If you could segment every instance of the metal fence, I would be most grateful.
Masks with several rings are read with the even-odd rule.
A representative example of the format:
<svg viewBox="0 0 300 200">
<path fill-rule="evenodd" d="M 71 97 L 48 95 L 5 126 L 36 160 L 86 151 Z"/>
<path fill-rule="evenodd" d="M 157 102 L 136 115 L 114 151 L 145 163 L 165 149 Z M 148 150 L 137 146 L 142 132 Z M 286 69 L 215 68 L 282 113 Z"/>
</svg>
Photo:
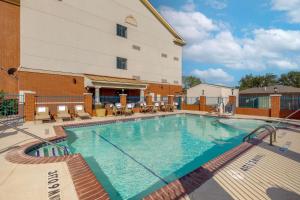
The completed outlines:
<svg viewBox="0 0 300 200">
<path fill-rule="evenodd" d="M 145 97 L 141 96 L 127 96 L 127 103 L 132 103 L 145 102 L 145 100 L 146 102 Z"/>
<path fill-rule="evenodd" d="M 200 104 L 199 99 L 199 97 L 184 97 L 184 103 L 187 105 L 199 105 Z"/>
<path fill-rule="evenodd" d="M 266 109 L 270 108 L 270 97 L 268 96 L 239 96 L 239 107 L 244 108 L 261 108 Z"/>
<path fill-rule="evenodd" d="M 100 96 L 99 99 L 100 97 L 100 102 L 103 104 L 112 104 L 119 103 L 120 101 L 120 96 Z"/>
<path fill-rule="evenodd" d="M 24 96 L 22 95 L 5 94 L 1 93 L 3 94 L 0 94 L 0 119 L 5 119 L 14 118 L 19 117 L 17 118 L 23 117 L 24 109 Z"/>
<path fill-rule="evenodd" d="M 300 109 L 300 96 L 281 96 L 281 109 L 284 110 L 296 110 Z"/>
</svg>

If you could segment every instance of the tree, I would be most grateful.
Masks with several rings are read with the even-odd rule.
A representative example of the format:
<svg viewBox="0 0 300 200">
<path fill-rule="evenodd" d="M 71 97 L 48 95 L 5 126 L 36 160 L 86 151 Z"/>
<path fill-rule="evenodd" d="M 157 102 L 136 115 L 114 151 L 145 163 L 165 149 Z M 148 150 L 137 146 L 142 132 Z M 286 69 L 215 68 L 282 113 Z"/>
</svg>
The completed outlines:
<svg viewBox="0 0 300 200">
<path fill-rule="evenodd" d="M 286 74 L 282 74 L 278 81 L 279 84 L 287 86 L 291 86 L 300 88 L 300 72 L 294 71 L 292 71 Z"/>
<path fill-rule="evenodd" d="M 182 77 L 183 81 L 183 84 L 185 89 L 188 89 L 194 86 L 202 83 L 202 82 L 198 77 L 192 76 L 184 76 Z"/>
<path fill-rule="evenodd" d="M 271 73 L 268 73 L 262 76 L 254 76 L 251 74 L 247 75 L 244 77 L 239 81 L 240 85 L 240 90 L 242 90 L 255 87 L 265 87 L 269 86 L 276 85 L 277 81 L 277 76 Z"/>
</svg>

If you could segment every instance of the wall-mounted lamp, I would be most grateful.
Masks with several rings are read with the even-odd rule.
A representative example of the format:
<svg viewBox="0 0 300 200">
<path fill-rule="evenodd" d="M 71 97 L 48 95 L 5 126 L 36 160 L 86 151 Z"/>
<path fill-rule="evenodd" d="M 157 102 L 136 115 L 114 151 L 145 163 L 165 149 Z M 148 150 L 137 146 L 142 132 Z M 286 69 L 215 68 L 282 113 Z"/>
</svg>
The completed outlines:
<svg viewBox="0 0 300 200">
<path fill-rule="evenodd" d="M 232 95 L 233 97 L 234 94 L 234 89 L 233 88 L 231 89 Z"/>
<path fill-rule="evenodd" d="M 278 92 L 278 88 L 276 87 L 274 87 L 274 93 L 277 94 Z"/>
<path fill-rule="evenodd" d="M 206 91 L 202 90 L 202 96 L 204 96 L 204 92 Z"/>
</svg>

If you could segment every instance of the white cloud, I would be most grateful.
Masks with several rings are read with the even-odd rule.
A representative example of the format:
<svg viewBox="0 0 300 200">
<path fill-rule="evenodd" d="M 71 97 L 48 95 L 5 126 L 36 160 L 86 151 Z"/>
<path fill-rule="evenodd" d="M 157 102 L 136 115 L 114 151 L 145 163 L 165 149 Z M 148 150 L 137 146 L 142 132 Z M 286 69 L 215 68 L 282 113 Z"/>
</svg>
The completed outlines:
<svg viewBox="0 0 300 200">
<path fill-rule="evenodd" d="M 300 23 L 300 0 L 272 0 L 272 8 L 273 10 L 282 11 L 286 12 L 290 23 Z"/>
<path fill-rule="evenodd" d="M 188 0 L 186 4 L 184 5 L 182 6 L 184 7 L 182 7 L 184 11 L 194 11 L 196 8 L 196 3 L 195 5 L 194 0 Z"/>
<path fill-rule="evenodd" d="M 215 9 L 221 10 L 226 8 L 227 7 L 227 3 L 226 0 L 207 0 L 206 3 L 208 5 Z"/>
<path fill-rule="evenodd" d="M 300 31 L 293 30 L 271 29 L 255 29 L 249 32 L 246 38 L 238 38 L 233 35 L 229 28 L 224 25 L 225 23 L 215 21 L 207 17 L 199 11 L 191 10 L 193 11 L 177 10 L 167 7 L 162 7 L 161 10 L 162 15 L 164 16 L 187 41 L 188 45 L 184 49 L 184 57 L 202 64 L 214 64 L 236 69 L 261 70 L 272 67 L 272 68 L 276 67 L 279 69 L 300 69 L 300 61 L 299 57 L 300 53 Z"/>
<path fill-rule="evenodd" d="M 160 9 L 161 14 L 167 18 L 168 22 L 178 30 L 185 39 L 191 42 L 196 41 L 202 40 L 203 38 L 207 37 L 209 32 L 218 30 L 218 26 L 210 19 L 206 17 L 206 16 L 199 12 L 191 11 L 179 11 L 175 10 L 172 8 L 163 6 Z"/>
<path fill-rule="evenodd" d="M 221 83 L 228 82 L 232 82 L 234 79 L 234 77 L 230 75 L 221 68 L 211 68 L 204 70 L 200 70 L 196 69 L 192 71 L 192 74 L 196 76 L 197 76 L 203 80 L 210 82 L 220 81 Z"/>
</svg>

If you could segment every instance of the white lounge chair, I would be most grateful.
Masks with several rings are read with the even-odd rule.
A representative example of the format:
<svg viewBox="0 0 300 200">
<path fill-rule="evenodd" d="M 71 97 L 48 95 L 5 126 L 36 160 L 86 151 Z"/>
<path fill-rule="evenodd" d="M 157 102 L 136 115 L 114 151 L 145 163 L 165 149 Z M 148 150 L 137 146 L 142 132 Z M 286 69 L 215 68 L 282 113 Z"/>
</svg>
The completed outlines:
<svg viewBox="0 0 300 200">
<path fill-rule="evenodd" d="M 35 116 L 35 120 L 46 121 L 50 121 L 51 119 L 51 117 L 49 113 L 49 108 L 45 106 L 40 106 L 38 107 L 37 107 Z"/>
<path fill-rule="evenodd" d="M 71 119 L 71 115 L 69 113 L 68 107 L 65 105 L 59 105 L 57 108 L 57 118 L 60 119 L 65 120 L 69 120 Z"/>
<path fill-rule="evenodd" d="M 90 115 L 89 113 L 88 115 L 88 113 L 84 111 L 84 109 L 83 105 L 76 105 L 75 108 L 75 112 L 76 116 L 77 116 L 82 119 L 87 119 L 91 118 Z"/>
</svg>

